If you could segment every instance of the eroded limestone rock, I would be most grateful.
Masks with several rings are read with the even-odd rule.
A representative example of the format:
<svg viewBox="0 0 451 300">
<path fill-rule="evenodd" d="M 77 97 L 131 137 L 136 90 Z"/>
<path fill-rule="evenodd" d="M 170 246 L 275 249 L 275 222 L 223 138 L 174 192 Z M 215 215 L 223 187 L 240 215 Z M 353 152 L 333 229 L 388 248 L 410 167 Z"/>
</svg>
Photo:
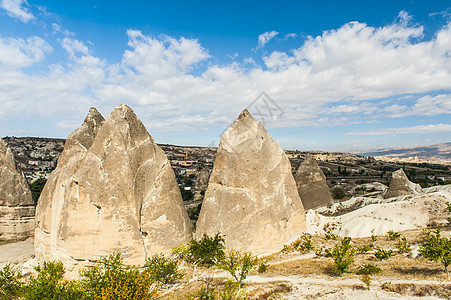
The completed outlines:
<svg viewBox="0 0 451 300">
<path fill-rule="evenodd" d="M 388 189 L 384 196 L 385 199 L 395 197 L 407 195 L 412 194 L 421 193 L 422 189 L 420 185 L 411 182 L 406 175 L 403 170 L 404 169 L 400 169 L 392 173 L 392 178 Z"/>
<path fill-rule="evenodd" d="M 297 188 L 305 210 L 326 206 L 333 204 L 333 199 L 326 181 L 326 177 L 314 158 L 308 156 L 305 161 L 301 163 L 296 173 L 295 177 Z"/>
<path fill-rule="evenodd" d="M 0 137 L 0 240 L 15 240 L 33 236 L 35 224 L 35 204 L 28 184 L 20 169 L 16 165 L 12 151 L 6 145 L 4 141 Z"/>
<path fill-rule="evenodd" d="M 174 247 L 190 239 L 192 233 L 191 224 L 185 211 L 179 189 L 171 166 L 163 151 L 156 144 L 134 112 L 124 104 L 114 109 L 105 122 L 98 118 L 88 117 L 83 126 L 81 132 L 74 132 L 73 146 L 78 148 L 63 157 L 66 167 L 62 166 L 53 192 L 47 194 L 52 196 L 46 203 L 52 203 L 51 221 L 47 220 L 46 215 L 37 219 L 42 220 L 41 232 L 36 231 L 37 242 L 39 234 L 50 235 L 50 245 L 44 245 L 44 251 L 38 251 L 40 245 L 36 246 L 38 259 L 44 260 L 49 253 L 49 258 L 61 260 L 69 271 L 99 259 L 100 256 L 118 252 L 122 254 L 127 264 L 143 264 L 146 258 L 156 253 L 169 251 Z"/>
<path fill-rule="evenodd" d="M 271 139 L 261 123 L 254 120 L 248 111 L 244 110 L 233 124 L 222 136 L 197 225 L 196 237 L 200 238 L 204 233 L 211 236 L 219 232 L 225 236 L 227 246 L 236 249 L 249 251 L 256 255 L 278 251 L 286 244 L 300 235 L 305 229 L 305 212 L 300 198 L 296 188 L 296 184 L 291 172 L 291 165 L 283 150 Z"/>
</svg>

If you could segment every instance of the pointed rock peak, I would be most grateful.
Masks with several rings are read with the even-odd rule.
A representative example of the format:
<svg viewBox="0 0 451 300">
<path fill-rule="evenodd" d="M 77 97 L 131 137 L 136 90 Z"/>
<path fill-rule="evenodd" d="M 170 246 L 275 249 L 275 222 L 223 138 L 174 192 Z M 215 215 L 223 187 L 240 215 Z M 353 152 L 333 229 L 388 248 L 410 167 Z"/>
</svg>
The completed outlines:
<svg viewBox="0 0 451 300">
<path fill-rule="evenodd" d="M 97 131 L 103 124 L 105 120 L 102 115 L 98 112 L 96 108 L 92 107 L 91 107 L 84 121 L 84 123 L 82 126 L 86 124 L 91 131 Z"/>
<path fill-rule="evenodd" d="M 408 178 L 403 169 L 402 168 L 396 171 L 391 175 L 394 177 L 402 177 L 407 179 L 408 181 Z"/>
<path fill-rule="evenodd" d="M 113 110 L 110 114 L 108 118 L 109 119 L 114 120 L 114 122 L 124 122 L 131 124 L 139 124 L 143 126 L 141 122 L 137 116 L 132 109 L 128 106 L 124 104 L 121 104 L 116 107 Z"/>
<path fill-rule="evenodd" d="M 250 113 L 247 109 L 244 109 L 240 114 L 238 118 L 238 120 L 243 119 L 250 119 L 254 120 L 254 119 Z"/>
</svg>

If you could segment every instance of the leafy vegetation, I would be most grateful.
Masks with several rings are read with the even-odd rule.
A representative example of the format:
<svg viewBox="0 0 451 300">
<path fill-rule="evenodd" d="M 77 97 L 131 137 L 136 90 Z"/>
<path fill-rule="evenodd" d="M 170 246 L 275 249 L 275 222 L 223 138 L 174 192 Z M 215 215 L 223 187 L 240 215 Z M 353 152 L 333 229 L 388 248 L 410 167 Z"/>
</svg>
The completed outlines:
<svg viewBox="0 0 451 300">
<path fill-rule="evenodd" d="M 151 277 L 154 281 L 159 282 L 164 284 L 168 284 L 173 283 L 182 278 L 186 274 L 182 271 L 178 270 L 177 263 L 176 259 L 165 258 L 164 254 L 156 254 L 150 258 L 146 260 L 145 266 Z"/>
<path fill-rule="evenodd" d="M 359 266 L 356 273 L 359 275 L 368 275 L 377 274 L 381 272 L 382 271 L 381 268 L 371 264 L 365 264 Z"/>
<path fill-rule="evenodd" d="M 219 232 L 213 237 L 208 237 L 205 233 L 199 241 L 192 239 L 185 248 L 185 252 L 184 254 L 188 261 L 194 263 L 205 266 L 212 266 L 216 264 L 221 261 L 224 256 L 224 250 L 225 248 L 224 243 L 225 241 L 223 236 Z"/>
<path fill-rule="evenodd" d="M 387 233 L 389 237 L 390 238 L 388 239 L 393 241 L 399 238 L 400 238 L 401 235 L 399 234 L 401 233 L 395 232 L 392 230 L 388 231 Z"/>
<path fill-rule="evenodd" d="M 441 262 L 445 269 L 448 279 L 449 275 L 448 267 L 451 262 L 451 239 L 440 235 L 440 228 L 437 228 L 435 231 L 425 230 L 423 232 L 424 237 L 426 241 L 421 244 L 419 252 L 426 258 L 432 261 L 437 262 Z"/>
<path fill-rule="evenodd" d="M 297 250 L 303 254 L 307 253 L 313 249 L 312 236 L 308 233 L 304 233 L 301 237 L 291 244 L 295 250 Z"/>
<path fill-rule="evenodd" d="M 258 270 L 257 268 L 258 273 L 266 273 L 269 266 L 265 261 L 261 261 L 258 265 Z"/>
<path fill-rule="evenodd" d="M 10 263 L 0 270 L 0 299 L 11 299 L 17 296 L 21 290 L 22 284 L 20 281 L 21 275 L 20 271 L 13 265 Z"/>
<path fill-rule="evenodd" d="M 380 260 L 386 260 L 390 258 L 392 256 L 393 252 L 392 250 L 377 249 L 375 253 L 374 254 L 375 257 Z"/>
<path fill-rule="evenodd" d="M 243 253 L 240 251 L 231 249 L 227 253 L 218 264 L 217 267 L 227 272 L 235 279 L 237 283 L 241 285 L 242 281 L 246 278 L 249 271 L 256 265 L 256 261 L 250 253 Z"/>
<path fill-rule="evenodd" d="M 334 187 L 336 188 L 333 188 L 331 192 L 334 199 L 343 199 L 346 195 L 343 189 L 339 187 Z"/>
<path fill-rule="evenodd" d="M 396 246 L 398 250 L 398 253 L 403 254 L 401 253 L 406 253 L 411 251 L 411 248 L 407 241 L 405 237 L 400 237 L 402 238 L 398 238 L 398 240 Z"/>
<path fill-rule="evenodd" d="M 351 237 L 346 237 L 340 242 L 335 244 L 333 249 L 325 249 L 326 257 L 331 257 L 334 261 L 334 271 L 338 274 L 342 274 L 349 271 L 349 267 L 352 262 L 354 262 L 354 258 L 355 250 L 351 245 Z"/>
<path fill-rule="evenodd" d="M 151 275 L 146 269 L 140 269 L 135 266 L 124 265 L 120 254 L 113 254 L 102 258 L 95 266 L 83 269 L 80 273 L 82 277 L 80 281 L 80 285 L 84 292 L 87 299 L 99 300 L 114 299 L 156 299 L 158 292 Z"/>
<path fill-rule="evenodd" d="M 35 200 L 36 201 L 38 200 L 43 189 L 45 185 L 47 180 L 44 178 L 38 178 L 38 179 L 31 183 L 30 185 L 30 189 Z"/>
</svg>

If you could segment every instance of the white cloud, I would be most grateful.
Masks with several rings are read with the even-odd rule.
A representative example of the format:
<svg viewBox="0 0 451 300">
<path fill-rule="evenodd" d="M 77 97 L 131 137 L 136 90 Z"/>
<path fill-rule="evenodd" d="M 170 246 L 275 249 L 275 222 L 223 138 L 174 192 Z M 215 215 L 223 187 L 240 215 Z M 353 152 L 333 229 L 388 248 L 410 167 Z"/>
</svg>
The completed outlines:
<svg viewBox="0 0 451 300">
<path fill-rule="evenodd" d="M 25 23 L 35 18 L 28 8 L 22 6 L 24 3 L 28 5 L 27 1 L 21 0 L 1 0 L 0 3 L 0 7 L 6 10 L 7 14 L 12 17 L 16 18 Z"/>
<path fill-rule="evenodd" d="M 29 66 L 44 59 L 47 54 L 53 51 L 53 49 L 46 41 L 39 37 L 31 37 L 26 40 L 19 38 L 18 39 L 12 38 L 0 38 L 0 70 L 21 68 Z"/>
<path fill-rule="evenodd" d="M 52 28 L 54 31 L 54 33 L 61 33 L 65 35 L 66 36 L 74 36 L 75 34 L 64 28 L 60 25 L 56 23 L 52 23 Z"/>
<path fill-rule="evenodd" d="M 431 124 L 429 125 L 422 125 L 410 127 L 394 128 L 386 128 L 374 130 L 360 131 L 352 131 L 345 134 L 347 135 L 355 135 L 372 136 L 389 135 L 412 134 L 425 134 L 434 133 L 447 132 L 451 132 L 451 124 Z"/>
<path fill-rule="evenodd" d="M 264 125 L 272 127 L 315 126 L 333 126 L 373 122 L 386 117 L 400 118 L 409 115 L 428 116 L 450 112 L 450 95 L 445 92 L 436 96 L 423 96 L 428 93 L 451 90 L 451 28 L 449 24 L 437 32 L 431 40 L 423 40 L 423 27 L 398 22 L 381 28 L 376 28 L 354 21 L 316 37 L 310 37 L 296 49 L 286 52 L 276 51 L 263 55 L 264 66 L 257 65 L 255 59 L 248 58 L 225 65 L 216 65 L 207 50 L 195 39 L 150 36 L 136 30 L 127 30 L 129 48 L 124 52 L 120 62 L 109 64 L 94 55 L 89 44 L 66 36 L 60 44 L 70 57 L 67 63 L 51 65 L 48 70 L 40 75 L 28 75 L 18 69 L 42 60 L 52 48 L 43 40 L 0 39 L 0 61 L 4 66 L 6 61 L 16 73 L 0 73 L 0 102 L 3 123 L 20 116 L 35 120 L 38 116 L 58 118 L 54 123 L 64 127 L 76 115 L 84 115 L 92 105 L 107 114 L 115 106 L 121 103 L 129 104 L 149 127 L 149 131 L 171 131 L 202 130 L 206 127 L 225 127 L 264 90 L 283 111 L 283 117 Z M 410 99 L 400 97 L 395 101 L 397 95 L 413 95 Z M 270 39 L 262 38 L 265 43 Z"/>
<path fill-rule="evenodd" d="M 258 49 L 262 48 L 272 39 L 277 35 L 280 33 L 276 31 L 269 31 L 259 35 L 258 40 L 258 45 L 256 49 Z"/>
<path fill-rule="evenodd" d="M 288 39 L 297 37 L 298 35 L 295 33 L 289 33 L 284 35 L 284 39 Z"/>
</svg>

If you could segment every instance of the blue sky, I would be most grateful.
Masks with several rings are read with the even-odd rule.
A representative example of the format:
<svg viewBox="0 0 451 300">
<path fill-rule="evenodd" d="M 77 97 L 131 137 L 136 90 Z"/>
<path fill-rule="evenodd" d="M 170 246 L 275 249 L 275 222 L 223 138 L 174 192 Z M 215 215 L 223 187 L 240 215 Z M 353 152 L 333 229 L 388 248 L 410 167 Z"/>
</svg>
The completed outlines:
<svg viewBox="0 0 451 300">
<path fill-rule="evenodd" d="M 451 141 L 451 6 L 448 1 L 245 1 L 48 1 L 0 0 L 0 135 L 65 137 L 80 125 L 92 105 L 106 117 L 115 106 L 124 102 L 135 111 L 157 142 L 185 145 L 218 145 L 221 134 L 244 108 L 249 108 L 254 117 L 262 122 L 275 141 L 287 149 L 342 151 L 423 145 Z M 268 98 L 257 98 L 264 91 Z"/>
</svg>

